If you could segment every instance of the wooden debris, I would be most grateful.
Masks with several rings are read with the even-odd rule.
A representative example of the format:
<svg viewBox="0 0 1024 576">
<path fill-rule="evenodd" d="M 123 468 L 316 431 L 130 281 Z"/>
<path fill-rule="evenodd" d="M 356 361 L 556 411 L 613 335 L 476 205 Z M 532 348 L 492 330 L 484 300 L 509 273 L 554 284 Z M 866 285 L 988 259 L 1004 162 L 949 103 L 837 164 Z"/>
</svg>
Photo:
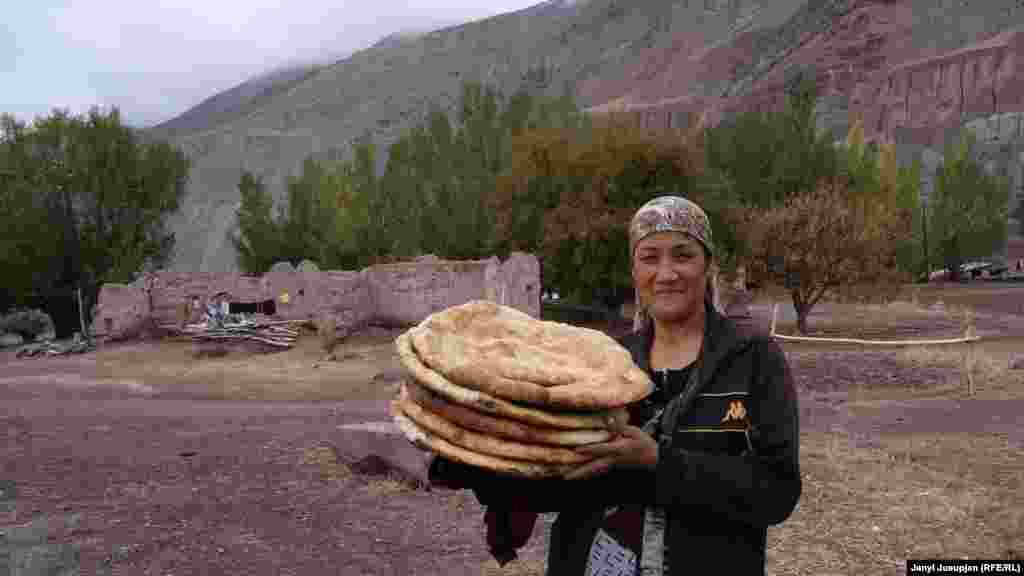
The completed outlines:
<svg viewBox="0 0 1024 576">
<path fill-rule="evenodd" d="M 222 343 L 248 341 L 256 342 L 280 349 L 289 349 L 294 346 L 299 336 L 299 330 L 289 326 L 304 323 L 304 320 L 295 320 L 277 321 L 238 314 L 230 315 L 218 314 L 212 307 L 206 315 L 206 321 L 195 324 L 189 324 L 174 331 L 197 342 L 218 342 Z M 170 324 L 165 328 L 174 329 Z"/>
</svg>

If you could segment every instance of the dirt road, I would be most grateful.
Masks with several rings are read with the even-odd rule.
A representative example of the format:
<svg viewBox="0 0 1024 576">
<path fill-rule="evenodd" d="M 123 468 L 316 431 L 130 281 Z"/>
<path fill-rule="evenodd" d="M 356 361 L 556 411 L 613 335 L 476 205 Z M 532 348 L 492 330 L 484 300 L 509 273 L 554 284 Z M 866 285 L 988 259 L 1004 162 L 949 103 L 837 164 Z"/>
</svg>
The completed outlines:
<svg viewBox="0 0 1024 576">
<path fill-rule="evenodd" d="M 353 462 L 372 452 L 416 466 L 420 454 L 405 443 L 388 441 L 379 434 L 339 429 L 341 425 L 386 418 L 381 402 L 282 403 L 182 400 L 105 387 L 70 389 L 61 387 L 59 376 L 49 382 L 0 380 L 0 452 L 7 489 L 0 512 L 0 574 L 6 554 L 14 574 L 75 573 L 50 571 L 80 563 L 82 574 L 464 574 L 477 573 L 485 556 L 479 548 L 478 522 L 465 522 L 463 517 L 407 514 L 419 503 L 436 509 L 431 493 L 413 492 L 399 501 L 375 496 L 368 488 L 368 478 L 326 479 L 308 455 L 318 447 L 334 446 L 343 461 Z"/>
</svg>

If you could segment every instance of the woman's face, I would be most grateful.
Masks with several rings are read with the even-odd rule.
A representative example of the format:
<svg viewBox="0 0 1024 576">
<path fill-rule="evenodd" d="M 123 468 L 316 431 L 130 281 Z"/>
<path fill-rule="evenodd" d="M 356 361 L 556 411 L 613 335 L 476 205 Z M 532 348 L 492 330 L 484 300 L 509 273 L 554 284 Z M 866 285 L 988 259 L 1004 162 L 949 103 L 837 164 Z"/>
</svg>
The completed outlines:
<svg viewBox="0 0 1024 576">
<path fill-rule="evenodd" d="M 663 322 L 682 321 L 694 314 L 703 304 L 705 294 L 707 263 L 706 256 L 701 243 L 679 232 L 657 232 L 646 237 L 637 244 L 633 259 L 632 271 L 634 286 L 639 295 L 641 304 L 647 306 L 652 317 Z"/>
</svg>

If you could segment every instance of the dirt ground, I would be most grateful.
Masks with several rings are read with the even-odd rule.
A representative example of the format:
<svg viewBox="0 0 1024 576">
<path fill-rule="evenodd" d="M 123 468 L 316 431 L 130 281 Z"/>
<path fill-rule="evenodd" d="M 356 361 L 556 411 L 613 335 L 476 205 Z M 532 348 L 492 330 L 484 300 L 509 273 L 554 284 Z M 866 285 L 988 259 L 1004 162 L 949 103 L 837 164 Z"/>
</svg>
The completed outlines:
<svg viewBox="0 0 1024 576">
<path fill-rule="evenodd" d="M 0 573 L 33 574 L 355 574 L 541 574 L 551 516 L 545 516 L 518 561 L 500 570 L 484 549 L 481 507 L 469 493 L 417 487 L 413 470 L 424 456 L 398 437 L 339 427 L 387 419 L 386 401 L 393 396 L 400 371 L 392 344 L 396 331 L 359 334 L 337 349 L 335 362 L 326 360 L 314 335 L 305 336 L 294 350 L 269 355 L 231 354 L 222 358 L 193 359 L 189 342 L 127 343 L 80 356 L 22 360 L 0 353 Z M 801 393 L 801 462 L 806 488 L 794 516 L 769 532 L 769 574 L 901 573 L 906 557 L 1021 557 L 1024 553 L 1024 465 L 1018 455 L 1024 447 L 1024 371 L 1008 370 L 1009 355 L 1024 350 L 1024 317 L 1008 313 L 1024 296 L 1024 287 L 988 291 L 970 286 L 939 293 L 946 308 L 975 305 L 983 338 L 973 351 L 974 396 L 968 396 L 964 380 L 964 345 L 913 349 L 784 343 Z M 876 335 L 943 337 L 960 329 L 956 319 L 902 305 L 882 309 L 832 304 L 811 317 L 811 331 L 845 333 L 869 329 Z M 767 327 L 769 306 L 761 300 L 753 308 L 756 321 Z M 393 470 L 374 465 L 372 454 L 409 465 Z M 784 319 L 777 329 L 790 334 L 793 325 Z M 929 295 L 918 295 L 919 304 L 930 306 Z"/>
</svg>

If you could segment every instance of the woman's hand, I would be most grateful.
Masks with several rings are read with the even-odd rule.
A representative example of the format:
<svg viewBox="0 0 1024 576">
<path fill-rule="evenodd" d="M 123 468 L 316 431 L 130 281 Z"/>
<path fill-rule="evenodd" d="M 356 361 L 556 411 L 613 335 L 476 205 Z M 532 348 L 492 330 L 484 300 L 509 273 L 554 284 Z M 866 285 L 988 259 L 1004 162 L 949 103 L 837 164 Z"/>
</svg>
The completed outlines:
<svg viewBox="0 0 1024 576">
<path fill-rule="evenodd" d="M 574 449 L 577 453 L 595 457 L 595 459 L 571 470 L 563 477 L 568 480 L 588 478 L 606 473 L 613 467 L 640 469 L 654 469 L 658 462 L 658 445 L 652 436 L 636 426 L 626 426 L 610 441 L 578 447 Z"/>
</svg>

